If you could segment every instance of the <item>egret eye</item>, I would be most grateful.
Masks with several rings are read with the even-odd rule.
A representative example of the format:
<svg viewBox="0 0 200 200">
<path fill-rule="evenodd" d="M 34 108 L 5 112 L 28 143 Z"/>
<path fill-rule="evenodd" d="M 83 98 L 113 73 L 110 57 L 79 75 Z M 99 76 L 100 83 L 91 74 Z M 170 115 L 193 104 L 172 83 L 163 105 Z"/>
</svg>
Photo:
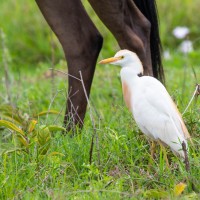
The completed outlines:
<svg viewBox="0 0 200 200">
<path fill-rule="evenodd" d="M 125 58 L 123 57 L 125 56 L 121 56 L 121 59 Z"/>
</svg>

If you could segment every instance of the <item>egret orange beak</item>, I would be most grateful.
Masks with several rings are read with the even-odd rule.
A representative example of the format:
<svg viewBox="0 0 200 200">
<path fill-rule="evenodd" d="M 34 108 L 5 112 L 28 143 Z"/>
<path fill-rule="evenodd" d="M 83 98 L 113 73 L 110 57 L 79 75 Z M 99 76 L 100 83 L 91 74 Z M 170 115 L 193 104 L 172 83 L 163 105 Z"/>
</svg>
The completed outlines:
<svg viewBox="0 0 200 200">
<path fill-rule="evenodd" d="M 122 59 L 121 55 L 120 57 L 113 57 L 102 60 L 97 64 L 105 64 L 114 62 Z"/>
</svg>

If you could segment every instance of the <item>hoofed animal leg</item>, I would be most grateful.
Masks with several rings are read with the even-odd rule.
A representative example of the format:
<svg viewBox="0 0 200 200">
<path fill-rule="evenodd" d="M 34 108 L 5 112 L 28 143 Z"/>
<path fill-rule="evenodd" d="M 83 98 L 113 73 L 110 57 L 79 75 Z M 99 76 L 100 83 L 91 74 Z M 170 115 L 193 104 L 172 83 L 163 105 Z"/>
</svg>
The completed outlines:
<svg viewBox="0 0 200 200">
<path fill-rule="evenodd" d="M 136 52 L 143 64 L 145 74 L 149 75 L 153 75 L 151 58 L 150 45 L 150 36 L 151 24 L 136 6 L 133 0 L 119 0 L 115 1 L 99 0 L 98 1 L 94 0 L 89 0 L 91 5 L 99 17 L 112 33 L 117 40 L 119 45 L 122 49 L 127 49 Z"/>
<path fill-rule="evenodd" d="M 100 50 L 102 46 L 102 38 L 100 34 L 88 16 L 80 0 L 36 0 L 37 3 L 46 20 L 54 32 L 57 36 L 63 48 L 66 58 L 68 66 L 68 73 L 73 76 L 80 78 L 79 70 L 81 71 L 83 78 L 84 83 L 88 97 L 89 95 L 92 81 L 96 63 L 97 58 Z M 71 77 L 68 77 L 69 88 L 68 93 L 67 107 L 64 122 L 66 126 L 68 124 L 67 129 L 71 129 L 73 125 L 78 124 L 82 127 L 87 105 L 87 100 L 86 100 L 82 85 L 80 81 Z M 71 121 L 73 123 L 67 123 Z"/>
</svg>

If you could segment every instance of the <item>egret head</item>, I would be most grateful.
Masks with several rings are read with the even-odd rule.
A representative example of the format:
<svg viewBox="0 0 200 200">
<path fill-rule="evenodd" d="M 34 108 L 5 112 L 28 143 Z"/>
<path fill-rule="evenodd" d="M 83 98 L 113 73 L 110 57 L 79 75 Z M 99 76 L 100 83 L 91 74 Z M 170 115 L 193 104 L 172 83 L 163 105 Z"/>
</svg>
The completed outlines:
<svg viewBox="0 0 200 200">
<path fill-rule="evenodd" d="M 108 58 L 103 60 L 98 63 L 101 64 L 109 64 L 118 65 L 122 67 L 128 67 L 133 69 L 139 73 L 143 73 L 143 67 L 141 62 L 136 53 L 132 52 L 128 50 L 121 50 L 117 52 L 114 57 Z"/>
</svg>

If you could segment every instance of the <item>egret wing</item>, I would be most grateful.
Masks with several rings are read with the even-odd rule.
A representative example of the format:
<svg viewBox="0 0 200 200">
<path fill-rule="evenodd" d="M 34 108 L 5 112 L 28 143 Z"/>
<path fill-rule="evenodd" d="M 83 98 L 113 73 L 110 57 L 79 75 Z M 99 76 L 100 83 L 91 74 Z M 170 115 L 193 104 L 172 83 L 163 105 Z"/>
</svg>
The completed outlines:
<svg viewBox="0 0 200 200">
<path fill-rule="evenodd" d="M 169 116 L 173 121 L 175 125 L 179 131 L 184 137 L 186 139 L 190 138 L 190 135 L 185 125 L 181 115 L 172 99 L 171 98 L 169 94 L 163 85 L 158 81 L 154 78 L 148 77 L 144 77 L 145 81 L 144 81 L 146 86 L 143 86 L 144 89 L 145 87 L 145 97 L 152 106 L 160 110 L 160 112 L 164 113 Z M 146 85 L 147 83 L 148 85 L 148 86 Z"/>
<path fill-rule="evenodd" d="M 138 125 L 143 132 L 150 137 L 157 140 L 159 139 L 164 143 L 170 146 L 172 150 L 178 153 L 183 157 L 183 152 L 178 150 L 181 149 L 181 144 L 186 138 L 185 133 L 188 133 L 183 121 L 171 98 L 168 93 L 164 87 L 160 82 L 153 78 L 147 77 L 148 78 L 142 77 L 140 83 L 139 90 L 133 92 L 136 94 L 133 97 L 133 111 L 134 117 Z"/>
</svg>

